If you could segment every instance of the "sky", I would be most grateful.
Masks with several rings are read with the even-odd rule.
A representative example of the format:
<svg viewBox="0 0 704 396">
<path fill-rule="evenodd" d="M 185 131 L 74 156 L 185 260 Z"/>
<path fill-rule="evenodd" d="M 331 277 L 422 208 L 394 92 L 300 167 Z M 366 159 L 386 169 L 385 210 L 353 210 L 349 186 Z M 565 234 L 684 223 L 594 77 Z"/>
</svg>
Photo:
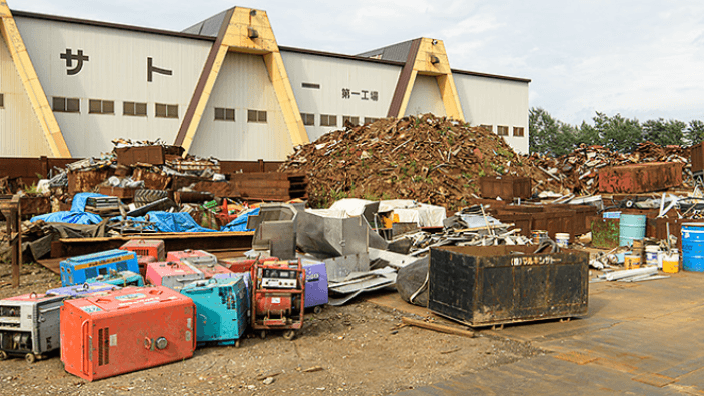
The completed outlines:
<svg viewBox="0 0 704 396">
<path fill-rule="evenodd" d="M 639 0 L 600 1 L 507 0 L 501 1 L 385 0 L 331 1 L 306 0 L 290 1 L 264 0 L 244 0 L 240 3 L 220 0 L 171 1 L 129 0 L 7 0 L 10 9 L 179 31 L 233 6 L 250 7 L 266 11 L 279 45 L 354 55 L 373 49 L 420 37 L 443 39 L 452 68 L 531 79 L 529 101 L 531 107 L 541 107 L 557 119 L 575 125 L 591 121 L 597 111 L 612 116 L 617 114 L 642 121 L 660 118 L 686 121 L 704 119 L 704 2 L 688 0 L 668 1 Z"/>
</svg>

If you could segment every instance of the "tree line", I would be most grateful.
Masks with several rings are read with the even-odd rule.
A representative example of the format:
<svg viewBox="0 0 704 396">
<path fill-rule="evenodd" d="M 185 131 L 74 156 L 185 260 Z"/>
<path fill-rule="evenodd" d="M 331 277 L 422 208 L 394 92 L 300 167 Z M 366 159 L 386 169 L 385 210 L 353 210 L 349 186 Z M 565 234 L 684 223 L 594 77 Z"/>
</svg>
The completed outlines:
<svg viewBox="0 0 704 396">
<path fill-rule="evenodd" d="M 699 143 L 704 140 L 704 122 L 697 120 L 693 120 L 688 123 L 677 120 L 665 120 L 661 118 L 640 123 L 637 119 L 630 119 L 617 114 L 611 117 L 598 111 L 592 119 L 594 126 L 583 121 L 580 126 L 574 126 L 553 118 L 545 109 L 532 107 L 529 112 L 529 138 L 530 152 L 558 156 L 572 152 L 580 144 L 605 146 L 611 150 L 629 154 L 634 151 L 638 143 L 648 141 L 661 145 L 676 145 L 687 146 Z"/>
</svg>

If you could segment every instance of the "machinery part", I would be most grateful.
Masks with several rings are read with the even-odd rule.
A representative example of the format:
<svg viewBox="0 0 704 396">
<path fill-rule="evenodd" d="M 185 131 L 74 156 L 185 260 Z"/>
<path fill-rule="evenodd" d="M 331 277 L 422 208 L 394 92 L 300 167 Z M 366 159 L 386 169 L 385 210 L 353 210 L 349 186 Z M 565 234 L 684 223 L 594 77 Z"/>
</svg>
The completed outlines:
<svg viewBox="0 0 704 396">
<path fill-rule="evenodd" d="M 161 337 L 157 338 L 155 343 L 157 349 L 162 350 L 166 348 L 168 344 L 168 342 L 166 338 L 164 337 Z"/>
<path fill-rule="evenodd" d="M 283 338 L 290 341 L 291 340 L 293 339 L 295 335 L 295 331 L 291 329 L 292 330 L 288 330 L 283 333 Z"/>
<path fill-rule="evenodd" d="M 314 314 L 320 314 L 322 311 L 322 307 L 320 306 L 315 306 L 313 310 Z"/>
<path fill-rule="evenodd" d="M 6 360 L 8 357 L 7 353 L 4 351 L 0 351 L 0 361 Z"/>
<path fill-rule="evenodd" d="M 266 337 L 266 330 L 261 330 L 259 334 L 261 339 L 265 339 Z"/>
<path fill-rule="evenodd" d="M 235 341 L 235 348 L 239 348 L 241 344 L 241 339 L 240 341 L 239 339 Z"/>
<path fill-rule="evenodd" d="M 36 356 L 32 353 L 27 353 L 25 356 L 25 360 L 30 364 L 34 363 L 36 360 Z"/>
</svg>

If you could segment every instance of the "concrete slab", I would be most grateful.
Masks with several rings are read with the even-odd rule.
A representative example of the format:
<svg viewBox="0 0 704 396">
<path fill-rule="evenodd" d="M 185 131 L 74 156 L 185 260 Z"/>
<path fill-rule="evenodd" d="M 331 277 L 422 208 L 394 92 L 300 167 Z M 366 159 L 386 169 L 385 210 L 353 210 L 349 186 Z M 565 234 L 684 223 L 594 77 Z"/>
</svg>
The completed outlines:
<svg viewBox="0 0 704 396">
<path fill-rule="evenodd" d="M 506 326 L 501 330 L 479 329 L 480 334 L 495 335 L 525 342 L 553 353 L 485 370 L 426 387 L 400 393 L 404 395 L 505 394 L 527 395 L 540 394 L 544 395 L 659 394 L 704 394 L 704 337 L 699 336 L 704 330 L 704 274 L 696 273 L 679 273 L 668 279 L 633 284 L 599 283 L 590 285 L 589 313 L 585 317 L 565 322 L 553 320 Z"/>
</svg>

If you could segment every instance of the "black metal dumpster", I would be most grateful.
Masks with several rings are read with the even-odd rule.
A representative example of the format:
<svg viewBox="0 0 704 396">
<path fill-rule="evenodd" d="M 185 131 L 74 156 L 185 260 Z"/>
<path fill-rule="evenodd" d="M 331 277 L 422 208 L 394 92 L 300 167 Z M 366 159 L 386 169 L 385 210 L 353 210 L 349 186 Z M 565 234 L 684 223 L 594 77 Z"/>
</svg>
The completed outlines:
<svg viewBox="0 0 704 396">
<path fill-rule="evenodd" d="M 535 246 L 456 247 L 431 248 L 429 271 L 429 300 L 428 307 L 431 311 L 472 326 L 482 326 L 585 315 L 588 309 L 588 273 L 589 253 L 572 250 L 564 250 L 560 253 L 548 254 L 534 254 Z"/>
</svg>

